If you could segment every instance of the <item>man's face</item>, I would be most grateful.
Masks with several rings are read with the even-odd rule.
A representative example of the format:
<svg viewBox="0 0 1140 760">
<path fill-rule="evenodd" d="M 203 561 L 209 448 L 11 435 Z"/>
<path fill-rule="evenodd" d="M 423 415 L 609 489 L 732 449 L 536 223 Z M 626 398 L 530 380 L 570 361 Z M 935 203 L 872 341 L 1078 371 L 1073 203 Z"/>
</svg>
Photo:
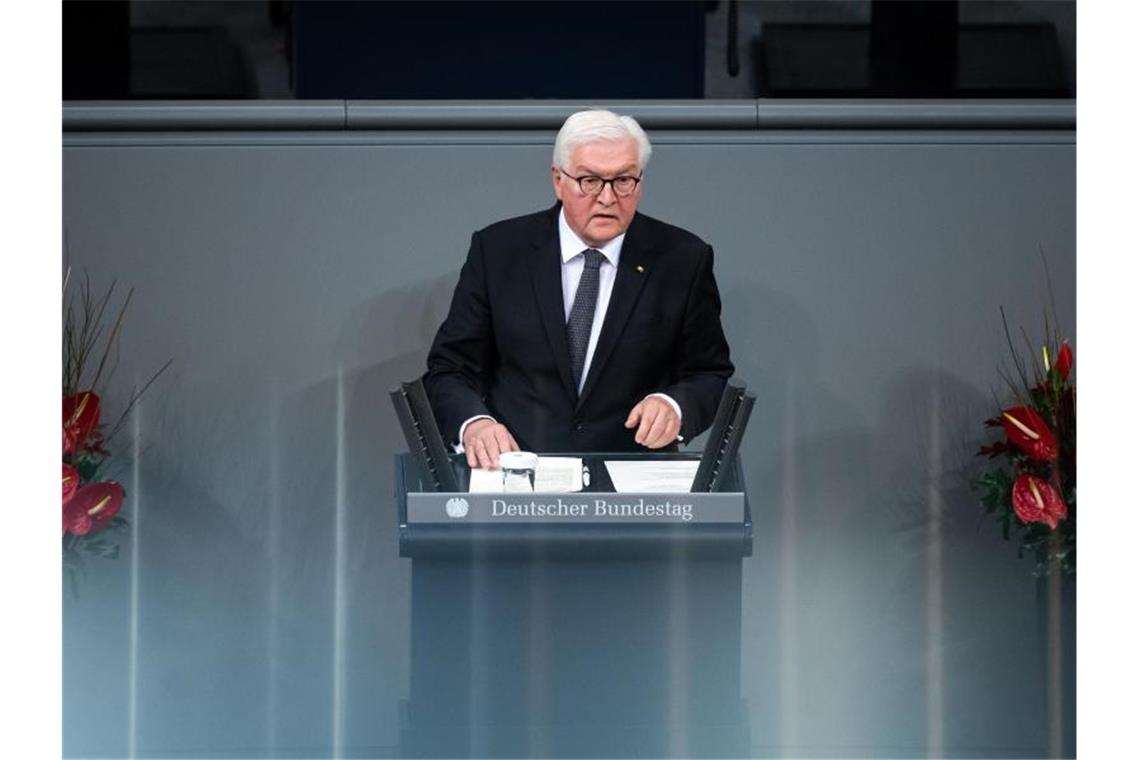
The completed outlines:
<svg viewBox="0 0 1140 760">
<path fill-rule="evenodd" d="M 606 184 L 599 195 L 591 196 L 583 193 L 575 180 L 562 173 L 558 167 L 552 167 L 553 183 L 556 196 L 562 202 L 566 219 L 571 229 L 589 246 L 599 247 L 626 231 L 636 211 L 641 195 L 640 182 L 630 196 L 618 197 L 611 184 Z M 579 145 L 571 151 L 569 165 L 563 169 L 574 177 L 589 175 L 610 179 L 625 175 L 637 177 L 641 174 L 636 143 L 632 138 L 624 141 L 601 141 Z"/>
</svg>

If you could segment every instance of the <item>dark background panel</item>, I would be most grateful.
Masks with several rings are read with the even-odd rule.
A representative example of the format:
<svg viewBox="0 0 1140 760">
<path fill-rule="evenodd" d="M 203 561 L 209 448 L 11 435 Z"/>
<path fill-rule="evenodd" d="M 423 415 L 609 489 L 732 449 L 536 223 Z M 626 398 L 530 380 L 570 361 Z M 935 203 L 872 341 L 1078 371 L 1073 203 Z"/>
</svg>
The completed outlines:
<svg viewBox="0 0 1140 760">
<path fill-rule="evenodd" d="M 704 12 L 700 2 L 476 2 L 386 2 L 297 2 L 293 8 L 294 87 L 298 98 L 375 99 L 642 98 L 700 98 L 704 90 Z"/>
<path fill-rule="evenodd" d="M 930 3 L 901 0 L 721 0 L 717 2 L 604 2 L 600 0 L 561 0 L 557 2 L 353 2 L 338 0 L 166 0 L 66 0 L 63 5 L 64 99 L 341 99 L 664 98 L 935 97 L 958 98 L 1069 98 L 1076 93 L 1076 3 L 1068 0 L 939 0 Z"/>
</svg>

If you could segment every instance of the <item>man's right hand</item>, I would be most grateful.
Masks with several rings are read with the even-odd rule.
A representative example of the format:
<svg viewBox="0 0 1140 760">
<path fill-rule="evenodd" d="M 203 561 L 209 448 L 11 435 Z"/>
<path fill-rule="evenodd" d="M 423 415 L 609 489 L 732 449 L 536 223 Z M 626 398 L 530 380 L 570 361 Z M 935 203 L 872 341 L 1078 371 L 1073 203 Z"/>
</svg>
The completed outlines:
<svg viewBox="0 0 1140 760">
<path fill-rule="evenodd" d="M 500 452 L 519 451 L 519 446 L 505 426 L 490 419 L 479 419 L 467 425 L 462 442 L 469 467 L 473 468 L 477 467 L 491 469 L 498 468 Z"/>
</svg>

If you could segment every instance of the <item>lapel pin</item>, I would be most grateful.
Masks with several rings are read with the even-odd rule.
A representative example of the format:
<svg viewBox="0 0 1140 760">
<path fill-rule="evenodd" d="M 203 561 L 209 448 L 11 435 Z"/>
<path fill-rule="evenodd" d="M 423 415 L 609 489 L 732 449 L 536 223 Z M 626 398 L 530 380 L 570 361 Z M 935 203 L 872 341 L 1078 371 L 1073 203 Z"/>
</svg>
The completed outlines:
<svg viewBox="0 0 1140 760">
<path fill-rule="evenodd" d="M 643 266 L 639 265 L 636 268 L 637 272 L 642 273 L 645 271 Z"/>
</svg>

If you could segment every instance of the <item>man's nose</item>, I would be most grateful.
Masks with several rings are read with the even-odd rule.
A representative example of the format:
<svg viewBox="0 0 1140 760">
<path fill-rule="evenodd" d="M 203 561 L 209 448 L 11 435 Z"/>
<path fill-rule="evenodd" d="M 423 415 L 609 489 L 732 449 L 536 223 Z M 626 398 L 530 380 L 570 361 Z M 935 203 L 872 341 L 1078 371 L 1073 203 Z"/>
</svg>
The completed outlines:
<svg viewBox="0 0 1140 760">
<path fill-rule="evenodd" d="M 606 182 L 598 196 L 599 201 L 606 205 L 612 205 L 617 199 L 617 195 L 613 188 L 612 182 Z"/>
</svg>

